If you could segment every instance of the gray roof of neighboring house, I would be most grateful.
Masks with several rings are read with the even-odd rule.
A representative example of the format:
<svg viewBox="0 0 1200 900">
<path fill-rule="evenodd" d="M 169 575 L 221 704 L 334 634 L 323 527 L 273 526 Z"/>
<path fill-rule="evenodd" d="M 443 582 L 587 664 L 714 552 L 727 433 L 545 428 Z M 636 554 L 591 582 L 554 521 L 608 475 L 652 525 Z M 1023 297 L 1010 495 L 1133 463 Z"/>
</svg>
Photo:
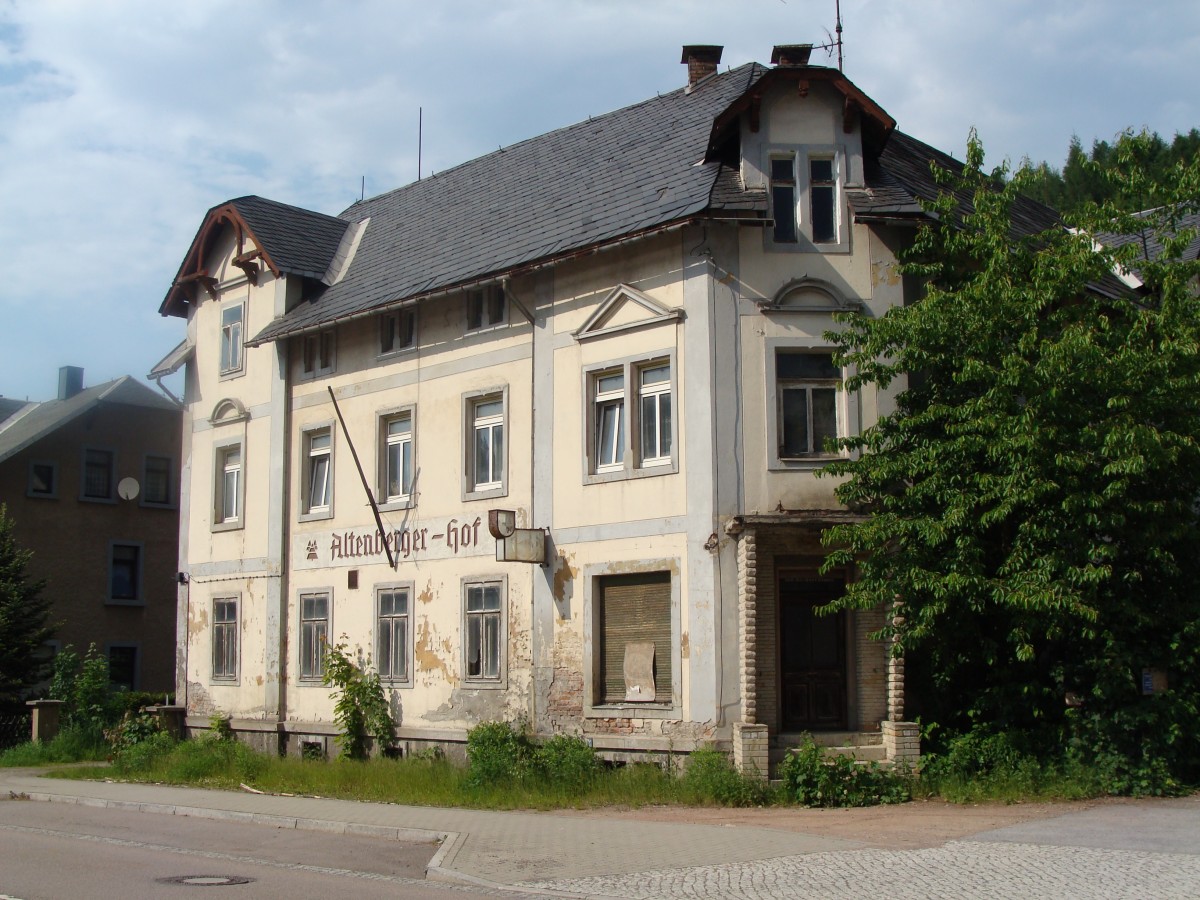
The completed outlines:
<svg viewBox="0 0 1200 900">
<path fill-rule="evenodd" d="M 132 377 L 123 377 L 84 390 L 65 400 L 54 400 L 28 404 L 31 408 L 0 422 L 0 462 L 4 461 L 83 414 L 102 404 L 121 404 L 178 411 L 178 407 Z"/>
<path fill-rule="evenodd" d="M 2 423 L 28 403 L 28 401 L 21 401 L 10 398 L 0 397 L 0 423 Z"/>
<path fill-rule="evenodd" d="M 1145 231 L 1132 234 L 1120 234 L 1106 233 L 1097 235 L 1097 240 L 1112 247 L 1119 247 L 1136 241 L 1143 243 L 1142 252 L 1147 259 L 1156 259 L 1164 251 L 1161 241 L 1151 228 Z M 1181 231 L 1187 229 L 1193 231 L 1190 240 L 1183 252 L 1183 258 L 1187 260 L 1200 259 L 1200 212 L 1194 212 L 1181 216 L 1176 223 L 1176 228 Z M 1142 217 L 1150 217 L 1154 211 L 1148 210 L 1138 215 Z"/>
<path fill-rule="evenodd" d="M 724 189 L 717 203 L 732 210 L 737 204 L 728 189 L 728 170 L 718 162 L 704 162 L 715 118 L 767 70 L 753 63 L 707 78 L 690 90 L 679 90 L 518 143 L 391 192 L 355 204 L 341 214 L 348 221 L 370 220 L 349 270 L 340 282 L 312 294 L 253 338 L 252 343 L 260 343 L 436 291 L 491 278 L 514 268 L 677 222 L 709 208 L 719 181 Z"/>
</svg>

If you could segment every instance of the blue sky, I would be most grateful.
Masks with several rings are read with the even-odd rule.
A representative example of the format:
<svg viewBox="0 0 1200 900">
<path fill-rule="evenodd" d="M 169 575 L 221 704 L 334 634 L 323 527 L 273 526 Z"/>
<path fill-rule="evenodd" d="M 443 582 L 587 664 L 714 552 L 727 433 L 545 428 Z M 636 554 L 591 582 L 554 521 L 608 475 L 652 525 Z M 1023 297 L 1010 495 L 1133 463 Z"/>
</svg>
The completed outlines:
<svg viewBox="0 0 1200 900">
<path fill-rule="evenodd" d="M 834 27 L 834 0 L 444 0 L 434 3 L 399 0 L 142 0 L 0 0 L 0 396 L 36 399 L 54 396 L 59 365 L 82 365 L 89 386 L 127 373 L 140 377 L 183 337 L 183 321 L 158 317 L 157 309 L 205 211 L 226 199 L 251 193 L 333 214 L 356 200 L 364 176 L 368 196 L 403 185 L 416 178 L 418 108 L 424 109 L 423 171 L 444 169 L 507 144 L 682 86 L 681 45 L 688 43 L 724 44 L 724 65 L 768 61 L 774 43 L 823 42 Z M 1200 56 L 1200 4 L 1192 0 L 1087 0 L 842 0 L 846 74 L 897 119 L 899 128 L 962 158 L 969 128 L 977 127 L 992 163 L 1027 156 L 1061 166 L 1072 133 L 1089 145 L 1128 127 L 1148 127 L 1166 136 L 1200 126 L 1194 63 Z"/>
</svg>

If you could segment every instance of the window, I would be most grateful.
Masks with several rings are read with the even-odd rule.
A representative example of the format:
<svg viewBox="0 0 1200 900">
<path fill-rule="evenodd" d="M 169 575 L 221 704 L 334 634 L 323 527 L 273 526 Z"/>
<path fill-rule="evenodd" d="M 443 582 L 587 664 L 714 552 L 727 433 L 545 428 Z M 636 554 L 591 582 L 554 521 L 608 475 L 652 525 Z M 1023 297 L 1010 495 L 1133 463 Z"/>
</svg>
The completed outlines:
<svg viewBox="0 0 1200 900">
<path fill-rule="evenodd" d="M 28 496 L 51 498 L 57 496 L 57 465 L 49 462 L 33 462 L 30 464 L 27 491 Z"/>
<path fill-rule="evenodd" d="M 402 309 L 384 313 L 380 317 L 380 356 L 401 351 L 413 347 L 415 343 L 416 317 L 414 309 Z"/>
<path fill-rule="evenodd" d="M 674 471 L 674 443 L 672 362 L 669 358 L 646 361 L 632 360 L 617 368 L 608 368 L 586 373 L 586 381 L 591 398 L 588 432 L 588 470 L 585 476 L 598 482 L 653 473 L 649 470 Z"/>
<path fill-rule="evenodd" d="M 503 671 L 502 654 L 504 641 L 503 628 L 502 601 L 506 585 L 501 581 L 465 583 L 465 629 L 466 679 L 472 681 L 500 683 Z"/>
<path fill-rule="evenodd" d="M 671 380 L 669 364 L 655 365 L 639 369 L 639 395 L 641 410 L 640 436 L 641 440 L 641 465 L 646 466 L 669 464 L 671 460 L 672 437 L 671 406 Z"/>
<path fill-rule="evenodd" d="M 809 184 L 812 237 L 814 243 L 828 243 L 836 241 L 836 184 L 834 174 L 834 160 L 830 158 L 811 158 L 809 162 L 810 174 Z"/>
<path fill-rule="evenodd" d="M 241 302 L 225 307 L 221 310 L 220 374 L 224 375 L 240 371 L 242 367 L 242 335 L 244 306 Z"/>
<path fill-rule="evenodd" d="M 833 365 L 832 353 L 812 350 L 777 350 L 775 356 L 777 438 L 778 458 L 782 460 L 808 457 L 835 452 L 826 449 L 826 442 L 838 438 L 838 395 L 842 377 L 839 369 Z"/>
<path fill-rule="evenodd" d="M 220 597 L 213 600 L 212 653 L 212 680 L 235 680 L 237 676 L 238 650 L 238 597 Z"/>
<path fill-rule="evenodd" d="M 506 315 L 506 299 L 503 287 L 499 285 L 492 285 L 485 288 L 468 292 L 466 296 L 466 307 L 467 331 L 498 326 L 504 324 Z"/>
<path fill-rule="evenodd" d="M 623 467 L 625 440 L 625 379 L 622 371 L 599 374 L 595 376 L 595 412 L 596 472 L 612 471 Z"/>
<path fill-rule="evenodd" d="M 242 457 L 242 447 L 239 443 L 218 448 L 216 452 L 215 490 L 214 503 L 214 524 L 219 526 L 236 527 L 240 525 L 243 500 Z"/>
<path fill-rule="evenodd" d="M 132 691 L 138 687 L 138 665 L 139 649 L 136 644 L 109 644 L 107 650 L 109 669 L 109 681 L 111 686 L 118 690 Z"/>
<path fill-rule="evenodd" d="M 381 471 L 383 486 L 381 493 L 385 503 L 390 504 L 410 502 L 413 479 L 413 435 L 411 411 L 383 418 L 381 422 L 382 462 Z"/>
<path fill-rule="evenodd" d="M 397 682 L 406 682 L 410 681 L 409 620 L 410 589 L 406 587 L 383 587 L 378 590 L 377 657 L 378 672 L 382 679 Z"/>
<path fill-rule="evenodd" d="M 98 499 L 109 500 L 113 499 L 114 468 L 114 455 L 111 451 L 91 449 L 85 450 L 82 496 L 87 499 Z"/>
<path fill-rule="evenodd" d="M 331 330 L 313 334 L 305 335 L 302 340 L 302 371 L 307 376 L 313 376 L 331 374 L 334 369 L 334 334 Z"/>
<path fill-rule="evenodd" d="M 647 703 L 672 704 L 672 657 L 671 580 L 668 571 L 641 574 L 602 576 L 597 579 L 597 678 L 594 697 L 597 704 Z"/>
<path fill-rule="evenodd" d="M 324 655 L 328 639 L 330 595 L 326 592 L 300 594 L 300 657 L 299 664 L 300 678 L 307 681 L 320 680 L 324 672 Z"/>
<path fill-rule="evenodd" d="M 109 602 L 117 604 L 138 604 L 142 602 L 141 587 L 141 545 L 132 543 L 115 543 L 110 544 L 109 587 Z"/>
<path fill-rule="evenodd" d="M 168 505 L 173 504 L 171 476 L 171 458 L 160 456 L 147 456 L 144 462 L 143 485 L 143 503 L 151 505 Z"/>
<path fill-rule="evenodd" d="M 328 517 L 332 511 L 332 500 L 333 482 L 331 461 L 332 439 L 331 429 L 326 428 L 305 433 L 303 441 L 306 457 L 304 465 L 303 511 L 302 515 L 318 518 Z"/>
<path fill-rule="evenodd" d="M 468 401 L 469 442 L 467 456 L 467 493 L 486 493 L 490 496 L 503 494 L 505 487 L 505 398 L 502 393 L 472 398 Z"/>
<path fill-rule="evenodd" d="M 795 159 L 793 155 L 770 158 L 770 195 L 773 221 L 773 239 L 777 242 L 797 242 Z"/>
</svg>

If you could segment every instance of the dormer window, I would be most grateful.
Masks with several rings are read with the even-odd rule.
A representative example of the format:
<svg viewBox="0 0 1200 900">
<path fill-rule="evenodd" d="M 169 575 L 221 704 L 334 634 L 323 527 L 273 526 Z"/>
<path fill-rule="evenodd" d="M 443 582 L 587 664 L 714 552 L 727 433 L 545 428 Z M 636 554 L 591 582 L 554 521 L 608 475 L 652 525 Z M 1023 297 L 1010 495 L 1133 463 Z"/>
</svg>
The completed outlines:
<svg viewBox="0 0 1200 900">
<path fill-rule="evenodd" d="M 412 348 L 415 342 L 416 316 L 413 309 L 400 309 L 383 313 L 380 317 L 380 346 L 379 355 L 385 355 L 395 353 Z"/>
<path fill-rule="evenodd" d="M 466 296 L 466 327 L 469 332 L 503 325 L 506 320 L 506 300 L 503 288 L 499 285 L 491 285 L 485 288 L 468 292 Z"/>
<path fill-rule="evenodd" d="M 830 158 L 809 158 L 809 169 L 810 221 L 812 229 L 812 238 L 814 243 L 828 243 L 835 242 L 837 238 L 836 217 L 836 184 L 834 172 L 834 159 Z"/>
<path fill-rule="evenodd" d="M 305 335 L 303 339 L 302 360 L 303 375 L 311 377 L 330 374 L 334 371 L 334 352 L 335 348 L 334 335 L 333 331 L 324 331 L 313 334 Z"/>
<path fill-rule="evenodd" d="M 795 243 L 797 239 L 795 155 L 789 155 L 782 157 L 773 157 L 770 161 L 770 186 L 772 213 L 774 221 L 773 238 L 775 242 Z"/>
</svg>

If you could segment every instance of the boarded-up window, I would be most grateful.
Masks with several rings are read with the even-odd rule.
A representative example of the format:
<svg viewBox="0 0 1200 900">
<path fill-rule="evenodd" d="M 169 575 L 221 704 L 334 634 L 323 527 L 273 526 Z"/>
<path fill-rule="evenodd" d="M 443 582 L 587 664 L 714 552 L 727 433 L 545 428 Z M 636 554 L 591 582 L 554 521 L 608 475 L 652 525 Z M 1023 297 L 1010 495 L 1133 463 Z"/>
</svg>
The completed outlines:
<svg viewBox="0 0 1200 900">
<path fill-rule="evenodd" d="M 599 579 L 599 610 L 598 621 L 600 673 L 597 693 L 601 703 L 624 703 L 639 692 L 631 692 L 625 677 L 626 646 L 631 643 L 653 642 L 654 702 L 669 705 L 672 701 L 671 581 L 669 572 L 603 577 Z"/>
</svg>

